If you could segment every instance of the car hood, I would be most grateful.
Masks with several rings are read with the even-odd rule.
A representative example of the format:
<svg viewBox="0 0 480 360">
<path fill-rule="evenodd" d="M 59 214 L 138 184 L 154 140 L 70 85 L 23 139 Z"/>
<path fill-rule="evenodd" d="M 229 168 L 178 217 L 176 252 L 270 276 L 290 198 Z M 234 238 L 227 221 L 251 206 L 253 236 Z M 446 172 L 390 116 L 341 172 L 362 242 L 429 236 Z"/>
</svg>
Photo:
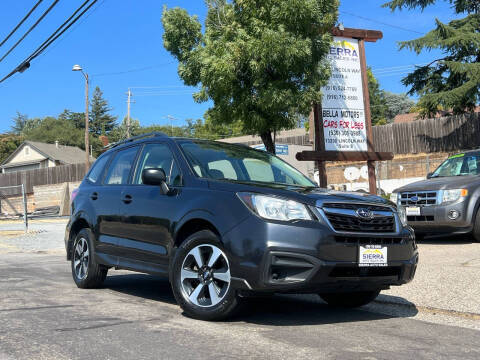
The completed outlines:
<svg viewBox="0 0 480 360">
<path fill-rule="evenodd" d="M 341 202 L 364 203 L 372 203 L 382 205 L 394 205 L 393 203 L 381 197 L 361 192 L 344 192 L 319 188 L 306 188 L 279 184 L 259 183 L 255 183 L 233 182 L 221 180 L 209 180 L 209 187 L 216 190 L 239 192 L 250 192 L 274 195 L 294 200 L 314 206 L 317 204 L 317 201 L 326 202 Z"/>
<path fill-rule="evenodd" d="M 393 191 L 396 192 L 422 191 L 437 190 L 452 189 L 465 188 L 470 186 L 476 184 L 480 183 L 480 176 L 454 176 L 452 177 L 444 177 L 432 178 L 412 183 L 399 188 Z"/>
</svg>

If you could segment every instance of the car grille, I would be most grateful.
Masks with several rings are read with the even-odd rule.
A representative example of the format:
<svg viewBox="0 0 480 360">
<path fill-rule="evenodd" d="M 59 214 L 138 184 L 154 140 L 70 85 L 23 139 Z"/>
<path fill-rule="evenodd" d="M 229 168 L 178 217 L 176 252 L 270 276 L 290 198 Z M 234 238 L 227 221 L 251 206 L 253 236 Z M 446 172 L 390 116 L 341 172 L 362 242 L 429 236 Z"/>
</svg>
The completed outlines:
<svg viewBox="0 0 480 360">
<path fill-rule="evenodd" d="M 325 203 L 322 207 L 326 217 L 330 223 L 334 230 L 341 232 L 376 233 L 395 232 L 396 229 L 395 218 L 391 208 L 382 206 L 362 204 L 338 203 L 333 204 Z M 355 211 L 361 208 L 368 209 L 374 213 L 374 217 L 370 219 L 360 218 Z"/>
<path fill-rule="evenodd" d="M 417 206 L 421 205 L 423 206 L 436 205 L 437 201 L 437 191 L 420 191 L 418 192 L 405 192 L 400 194 L 400 204 L 404 206 Z"/>
<path fill-rule="evenodd" d="M 365 237 L 338 236 L 337 236 L 335 236 L 335 241 L 338 243 L 356 245 L 387 245 L 400 244 L 404 242 L 409 240 L 407 239 L 401 238 L 383 237 L 379 238 Z"/>
</svg>

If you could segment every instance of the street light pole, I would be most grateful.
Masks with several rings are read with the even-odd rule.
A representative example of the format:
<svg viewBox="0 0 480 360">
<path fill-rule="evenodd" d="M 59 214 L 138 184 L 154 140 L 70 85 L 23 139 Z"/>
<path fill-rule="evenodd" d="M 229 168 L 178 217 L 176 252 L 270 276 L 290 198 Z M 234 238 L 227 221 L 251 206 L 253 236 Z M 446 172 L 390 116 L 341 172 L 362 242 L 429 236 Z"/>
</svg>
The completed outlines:
<svg viewBox="0 0 480 360">
<path fill-rule="evenodd" d="M 80 71 L 83 75 L 85 79 L 85 152 L 86 156 L 85 163 L 85 171 L 89 171 L 88 170 L 90 166 L 89 143 L 89 78 L 88 74 L 84 72 L 80 65 L 74 65 L 71 71 Z"/>
</svg>

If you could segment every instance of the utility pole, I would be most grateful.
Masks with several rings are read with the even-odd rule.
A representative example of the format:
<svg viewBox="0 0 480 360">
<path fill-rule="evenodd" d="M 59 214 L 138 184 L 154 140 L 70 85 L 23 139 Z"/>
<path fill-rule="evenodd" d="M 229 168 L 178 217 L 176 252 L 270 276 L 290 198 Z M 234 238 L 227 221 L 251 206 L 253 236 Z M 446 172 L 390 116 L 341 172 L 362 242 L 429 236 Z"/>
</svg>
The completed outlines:
<svg viewBox="0 0 480 360">
<path fill-rule="evenodd" d="M 129 87 L 127 94 L 127 119 L 126 128 L 127 126 L 126 133 L 126 137 L 129 138 L 130 136 L 130 130 L 131 124 L 130 117 L 131 99 L 132 93 Z"/>
<path fill-rule="evenodd" d="M 85 152 L 86 156 L 85 163 L 85 171 L 87 172 L 90 166 L 90 159 L 89 148 L 90 150 L 89 141 L 89 77 L 87 73 L 85 73 L 80 65 L 74 65 L 71 71 L 80 71 L 83 75 L 85 79 Z"/>
</svg>

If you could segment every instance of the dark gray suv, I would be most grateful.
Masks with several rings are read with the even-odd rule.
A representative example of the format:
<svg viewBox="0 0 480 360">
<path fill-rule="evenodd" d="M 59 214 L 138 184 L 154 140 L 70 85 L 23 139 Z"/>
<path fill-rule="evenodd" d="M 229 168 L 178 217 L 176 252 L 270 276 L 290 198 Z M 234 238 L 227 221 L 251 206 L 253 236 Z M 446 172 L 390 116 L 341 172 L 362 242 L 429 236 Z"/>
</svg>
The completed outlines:
<svg viewBox="0 0 480 360">
<path fill-rule="evenodd" d="M 398 213 L 394 204 L 376 196 L 331 191 L 319 188 L 301 173 L 280 159 L 267 153 L 244 146 L 208 141 L 168 137 L 162 134 L 152 134 L 141 138 L 134 138 L 117 145 L 99 157 L 73 196 L 71 216 L 66 229 L 65 243 L 74 281 L 81 288 L 99 287 L 105 279 L 110 268 L 125 269 L 167 276 L 170 280 L 174 296 L 187 315 L 206 320 L 223 319 L 237 310 L 242 299 L 252 295 L 282 292 L 317 293 L 331 305 L 353 307 L 371 302 L 384 289 L 409 282 L 414 276 L 418 259 L 413 230 L 406 225 L 403 213 Z"/>
<path fill-rule="evenodd" d="M 426 234 L 462 234 L 471 233 L 475 241 L 480 242 L 480 151 L 471 151 L 450 156 L 434 172 L 429 174 L 425 180 L 407 185 L 395 190 L 390 199 L 406 212 L 408 224 L 414 228 L 417 238 L 421 238 Z"/>
</svg>

